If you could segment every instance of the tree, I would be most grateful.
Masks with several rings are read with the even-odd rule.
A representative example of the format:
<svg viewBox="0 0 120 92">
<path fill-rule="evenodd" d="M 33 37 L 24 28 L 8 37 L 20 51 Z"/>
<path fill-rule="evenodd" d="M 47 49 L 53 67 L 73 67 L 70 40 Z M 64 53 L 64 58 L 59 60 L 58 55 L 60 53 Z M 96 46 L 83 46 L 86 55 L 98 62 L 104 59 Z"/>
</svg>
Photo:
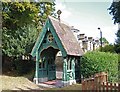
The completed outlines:
<svg viewBox="0 0 120 92">
<path fill-rule="evenodd" d="M 5 55 L 10 56 L 15 56 L 19 57 L 17 56 L 25 54 L 27 53 L 31 53 L 30 52 L 35 41 L 37 37 L 37 29 L 33 27 L 32 28 L 32 24 L 30 27 L 24 27 L 20 29 L 17 29 L 14 37 L 9 31 L 11 30 L 9 30 L 4 28 L 3 31 L 2 41 L 4 42 L 3 45 L 3 49 L 2 49 Z"/>
<path fill-rule="evenodd" d="M 54 15 L 54 2 L 37 2 L 39 3 L 33 2 L 2 2 L 2 52 L 3 52 L 2 56 L 10 56 L 9 61 L 11 61 L 11 64 L 9 64 L 9 69 L 11 69 L 14 64 L 14 69 L 15 67 L 18 73 L 23 73 L 24 70 L 24 73 L 28 72 L 29 69 L 32 68 L 33 71 L 33 68 L 28 66 L 32 64 L 29 64 L 34 62 L 22 62 L 20 56 L 24 54 L 29 55 L 38 36 L 43 26 L 48 15 Z M 5 63 L 4 63 L 5 69 L 8 68 Z M 2 61 L 3 63 L 5 58 L 4 57 Z"/>
<path fill-rule="evenodd" d="M 102 38 L 102 43 L 105 44 L 109 44 L 109 43 L 105 37 Z M 100 40 L 101 42 L 101 37 Z"/>
<path fill-rule="evenodd" d="M 107 9 L 111 11 L 109 13 L 113 16 L 114 24 L 118 23 L 119 25 L 120 23 L 120 1 L 113 1 L 109 9 Z M 117 36 L 117 38 L 115 46 L 115 51 L 118 53 L 120 53 L 120 29 L 119 29 L 116 34 Z"/>
<path fill-rule="evenodd" d="M 23 27 L 32 23 L 33 24 L 35 24 L 35 21 L 36 23 L 38 19 L 39 21 L 39 15 L 38 17 L 39 10 L 38 6 L 34 3 L 26 2 L 20 2 L 22 3 L 18 2 L 3 2 L 2 5 L 2 18 L 3 16 L 2 26 L 7 28 L 8 29 L 12 30 L 12 31 L 17 29 Z"/>
<path fill-rule="evenodd" d="M 23 54 L 30 53 L 32 49 L 32 47 L 35 42 L 38 35 L 41 30 L 42 26 L 43 26 L 46 19 L 48 15 L 53 15 L 54 13 L 54 2 L 37 2 L 39 3 L 31 2 L 2 2 L 2 18 L 3 16 L 2 24 L 2 28 L 3 32 L 2 37 L 3 45 L 2 43 L 3 48 L 2 49 L 3 53 L 7 55 L 8 56 L 18 56 Z"/>
<path fill-rule="evenodd" d="M 120 1 L 116 1 L 114 0 L 111 5 L 109 9 L 107 9 L 111 11 L 109 13 L 113 16 L 114 24 L 119 23 L 120 23 Z"/>
<path fill-rule="evenodd" d="M 119 29 L 116 34 L 117 36 L 117 38 L 115 46 L 115 51 L 118 53 L 120 53 L 120 29 Z"/>
<path fill-rule="evenodd" d="M 115 52 L 114 45 L 110 45 L 112 44 L 108 45 L 105 45 L 102 49 L 103 52 L 109 52 L 114 53 Z"/>
<path fill-rule="evenodd" d="M 48 15 L 54 15 L 55 7 L 54 8 L 55 4 L 54 2 L 37 2 L 39 3 L 31 2 L 20 2 L 22 3 L 18 2 L 3 2 L 2 5 L 2 18 L 3 16 L 2 26 L 7 28 L 8 29 L 14 30 L 18 28 L 20 28 L 24 26 L 28 25 L 32 23 L 32 24 L 36 24 L 37 28 L 39 26 L 43 26 L 42 25 L 45 21 Z"/>
</svg>

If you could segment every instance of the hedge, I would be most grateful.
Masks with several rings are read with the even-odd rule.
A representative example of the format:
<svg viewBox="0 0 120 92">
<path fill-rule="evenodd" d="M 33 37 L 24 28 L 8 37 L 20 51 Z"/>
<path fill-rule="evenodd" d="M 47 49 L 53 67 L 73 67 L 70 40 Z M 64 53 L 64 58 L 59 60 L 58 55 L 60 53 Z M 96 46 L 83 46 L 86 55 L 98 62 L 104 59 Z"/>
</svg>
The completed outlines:
<svg viewBox="0 0 120 92">
<path fill-rule="evenodd" d="M 28 60 L 16 59 L 14 62 L 15 67 L 18 74 L 21 75 L 26 74 L 32 71 L 33 70 L 35 70 L 35 62 L 31 60 Z"/>
<path fill-rule="evenodd" d="M 86 78 L 90 76 L 95 74 L 96 73 L 101 72 L 105 71 L 103 72 L 108 72 L 108 80 L 112 82 L 117 82 L 118 80 L 118 54 L 115 54 L 107 52 L 103 52 L 91 51 L 93 52 L 89 52 L 85 53 L 81 59 L 81 72 L 83 77 Z"/>
</svg>

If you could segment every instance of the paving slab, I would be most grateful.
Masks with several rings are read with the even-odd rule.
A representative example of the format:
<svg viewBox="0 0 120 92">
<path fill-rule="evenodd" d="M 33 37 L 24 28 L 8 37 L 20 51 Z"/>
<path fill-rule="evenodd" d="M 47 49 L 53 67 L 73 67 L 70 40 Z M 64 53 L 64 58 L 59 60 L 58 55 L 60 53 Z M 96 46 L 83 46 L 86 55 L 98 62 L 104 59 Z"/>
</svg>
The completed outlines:
<svg viewBox="0 0 120 92">
<path fill-rule="evenodd" d="M 41 86 L 47 88 L 59 88 L 63 87 L 62 80 L 51 80 L 53 81 L 42 82 L 44 83 L 39 83 L 38 86 Z"/>
</svg>

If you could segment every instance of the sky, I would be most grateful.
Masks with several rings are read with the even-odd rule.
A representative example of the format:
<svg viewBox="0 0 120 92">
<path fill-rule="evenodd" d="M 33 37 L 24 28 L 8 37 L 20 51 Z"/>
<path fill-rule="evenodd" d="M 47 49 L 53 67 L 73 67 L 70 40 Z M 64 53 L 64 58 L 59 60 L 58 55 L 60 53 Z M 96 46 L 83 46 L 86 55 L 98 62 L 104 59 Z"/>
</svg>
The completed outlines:
<svg viewBox="0 0 120 92">
<path fill-rule="evenodd" d="M 89 37 L 100 38 L 100 31 L 98 29 L 99 26 L 102 32 L 103 36 L 104 37 L 109 41 L 109 43 L 113 44 L 115 41 L 116 37 L 115 33 L 116 33 L 118 29 L 118 25 L 114 25 L 114 21 L 112 20 L 112 16 L 110 15 L 108 10 L 107 10 L 110 6 L 112 1 L 110 0 L 83 0 L 85 1 L 81 0 L 56 0 L 56 11 L 60 9 L 62 12 L 61 16 L 61 20 L 63 20 L 63 21 L 71 26 L 73 26 L 78 29 L 79 29 L 81 33 L 85 33 L 85 35 Z"/>
</svg>

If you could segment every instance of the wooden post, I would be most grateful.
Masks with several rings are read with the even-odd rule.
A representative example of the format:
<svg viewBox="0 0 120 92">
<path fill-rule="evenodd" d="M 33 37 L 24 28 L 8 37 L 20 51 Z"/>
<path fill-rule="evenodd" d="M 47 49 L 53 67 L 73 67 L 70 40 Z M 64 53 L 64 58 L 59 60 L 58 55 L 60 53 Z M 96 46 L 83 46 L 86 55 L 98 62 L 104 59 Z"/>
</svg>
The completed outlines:
<svg viewBox="0 0 120 92">
<path fill-rule="evenodd" d="M 36 84 L 40 83 L 39 82 L 38 80 L 39 76 L 39 58 L 38 51 L 36 51 Z"/>
<path fill-rule="evenodd" d="M 106 92 L 108 92 L 108 91 L 109 87 L 108 89 L 109 86 L 107 81 L 106 83 Z"/>
<path fill-rule="evenodd" d="M 114 85 L 114 91 L 117 91 L 117 87 L 116 89 L 117 86 L 115 82 Z"/>
<path fill-rule="evenodd" d="M 113 88 L 111 87 L 113 87 L 111 82 L 110 84 L 110 90 L 111 92 Z"/>
<path fill-rule="evenodd" d="M 105 92 L 105 83 L 103 81 L 102 88 L 103 92 Z"/>
<path fill-rule="evenodd" d="M 75 58 L 73 58 L 72 61 L 72 68 L 73 76 L 73 80 L 75 80 Z"/>
<path fill-rule="evenodd" d="M 67 62 L 66 58 L 64 58 L 63 65 L 63 75 L 62 79 L 63 81 L 67 81 Z"/>
<path fill-rule="evenodd" d="M 83 79 L 82 84 L 82 91 L 84 92 L 85 88 L 85 83 Z"/>
<path fill-rule="evenodd" d="M 92 91 L 96 91 L 94 89 L 95 87 L 94 78 L 92 78 Z"/>
</svg>

